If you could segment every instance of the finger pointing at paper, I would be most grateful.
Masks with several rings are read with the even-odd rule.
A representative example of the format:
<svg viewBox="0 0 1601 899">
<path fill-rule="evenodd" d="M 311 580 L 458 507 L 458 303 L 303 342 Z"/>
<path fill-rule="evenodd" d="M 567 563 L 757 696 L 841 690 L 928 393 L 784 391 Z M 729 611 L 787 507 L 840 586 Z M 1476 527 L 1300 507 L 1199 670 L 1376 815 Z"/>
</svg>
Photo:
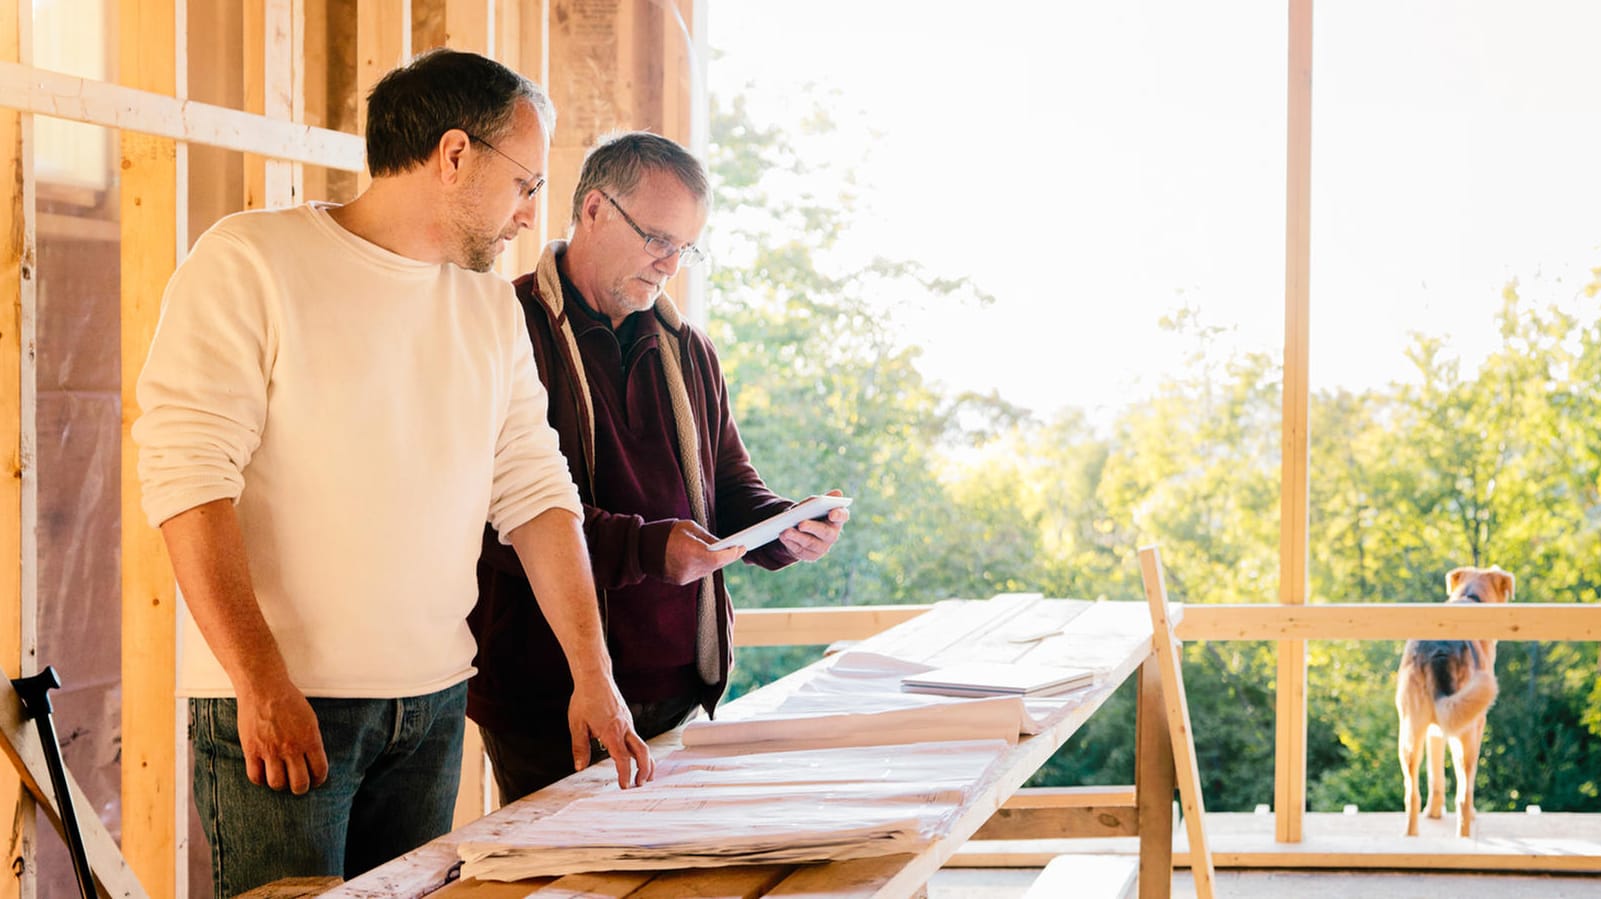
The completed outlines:
<svg viewBox="0 0 1601 899">
<path fill-rule="evenodd" d="M 839 537 L 845 523 L 851 518 L 848 508 L 841 506 L 829 511 L 826 517 L 804 520 L 781 533 L 778 539 L 788 551 L 802 561 L 815 561 L 827 554 Z M 825 496 L 842 497 L 842 492 L 837 489 L 828 491 Z"/>
</svg>

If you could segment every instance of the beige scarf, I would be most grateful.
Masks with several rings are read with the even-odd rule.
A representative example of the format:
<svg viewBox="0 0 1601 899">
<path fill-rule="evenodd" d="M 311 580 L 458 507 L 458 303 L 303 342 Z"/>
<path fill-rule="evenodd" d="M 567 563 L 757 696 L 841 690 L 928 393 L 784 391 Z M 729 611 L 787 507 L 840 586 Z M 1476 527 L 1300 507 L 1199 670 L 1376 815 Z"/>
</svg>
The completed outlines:
<svg viewBox="0 0 1601 899">
<path fill-rule="evenodd" d="M 694 521 L 704 529 L 709 529 L 703 478 L 696 425 L 682 370 L 680 332 L 683 328 L 682 317 L 671 299 L 664 291 L 655 303 L 655 311 L 666 327 L 660 329 L 662 343 L 660 355 L 668 387 L 680 452 L 681 467 Z M 547 245 L 536 268 L 536 278 L 539 295 L 558 323 L 574 370 L 573 380 L 578 386 L 581 399 L 580 405 L 587 424 L 587 439 L 583 447 L 592 496 L 595 475 L 594 442 L 595 426 L 592 399 L 576 341 L 567 316 L 556 259 L 559 252 L 565 251 L 566 241 L 558 240 Z M 700 580 L 697 613 L 697 669 L 706 684 L 717 684 L 722 676 L 722 657 L 713 576 L 706 576 Z"/>
</svg>

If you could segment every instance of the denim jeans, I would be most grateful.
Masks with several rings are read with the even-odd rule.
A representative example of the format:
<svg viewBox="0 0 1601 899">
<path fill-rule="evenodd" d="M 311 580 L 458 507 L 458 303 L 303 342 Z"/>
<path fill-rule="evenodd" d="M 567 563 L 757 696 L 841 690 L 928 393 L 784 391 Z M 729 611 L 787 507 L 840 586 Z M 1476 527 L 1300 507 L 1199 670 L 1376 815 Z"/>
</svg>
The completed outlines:
<svg viewBox="0 0 1601 899">
<path fill-rule="evenodd" d="M 569 726 L 564 712 L 549 711 L 528 717 L 524 727 L 512 732 L 479 727 L 495 778 L 499 803 L 505 805 L 574 773 Z M 655 702 L 628 704 L 637 732 L 645 741 L 672 729 L 688 720 L 699 706 L 698 698 L 687 696 Z M 599 742 L 591 740 L 591 764 L 597 764 L 609 757 Z"/>
<path fill-rule="evenodd" d="M 345 699 L 311 698 L 330 765 L 327 781 L 302 796 L 253 784 L 247 779 L 237 726 L 237 702 L 233 699 L 190 699 L 190 736 L 194 765 L 194 797 L 210 847 L 215 894 L 222 899 L 283 877 L 333 875 L 349 879 L 449 831 L 459 782 L 467 686 L 463 683 L 429 695 L 396 699 Z"/>
</svg>

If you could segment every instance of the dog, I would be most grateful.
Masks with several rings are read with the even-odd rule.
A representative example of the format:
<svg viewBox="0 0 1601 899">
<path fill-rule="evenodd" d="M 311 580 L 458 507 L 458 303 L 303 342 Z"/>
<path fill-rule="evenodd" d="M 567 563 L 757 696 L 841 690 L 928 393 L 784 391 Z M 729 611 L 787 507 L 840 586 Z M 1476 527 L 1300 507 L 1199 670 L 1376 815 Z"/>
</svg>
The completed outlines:
<svg viewBox="0 0 1601 899">
<path fill-rule="evenodd" d="M 1397 676 L 1396 705 L 1399 717 L 1398 751 L 1402 772 L 1407 815 L 1406 836 L 1417 836 L 1420 799 L 1419 766 L 1426 741 L 1429 764 L 1429 797 L 1427 816 L 1440 818 L 1444 801 L 1444 771 L 1443 744 L 1449 740 L 1456 779 L 1456 798 L 1459 836 L 1470 837 L 1474 815 L 1473 789 L 1487 711 L 1498 695 L 1498 685 L 1494 671 L 1496 640 L 1410 640 L 1405 644 Z M 1513 600 L 1515 576 L 1495 566 L 1488 569 L 1461 567 L 1447 574 L 1447 603 L 1505 603 Z"/>
</svg>

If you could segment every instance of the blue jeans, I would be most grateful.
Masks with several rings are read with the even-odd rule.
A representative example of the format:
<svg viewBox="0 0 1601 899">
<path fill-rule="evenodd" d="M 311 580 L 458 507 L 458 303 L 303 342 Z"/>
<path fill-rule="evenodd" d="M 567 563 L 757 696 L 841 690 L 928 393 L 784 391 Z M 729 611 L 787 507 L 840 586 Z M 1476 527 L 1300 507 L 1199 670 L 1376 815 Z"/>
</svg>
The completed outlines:
<svg viewBox="0 0 1601 899">
<path fill-rule="evenodd" d="M 237 702 L 233 699 L 190 699 L 190 733 L 194 764 L 194 797 L 210 847 L 215 894 L 222 899 L 283 877 L 331 875 L 349 879 L 450 831 L 459 782 L 467 686 L 463 683 L 429 695 L 396 699 L 311 699 L 330 766 L 327 782 L 301 796 L 252 784 L 247 777 L 237 727 Z"/>
</svg>

